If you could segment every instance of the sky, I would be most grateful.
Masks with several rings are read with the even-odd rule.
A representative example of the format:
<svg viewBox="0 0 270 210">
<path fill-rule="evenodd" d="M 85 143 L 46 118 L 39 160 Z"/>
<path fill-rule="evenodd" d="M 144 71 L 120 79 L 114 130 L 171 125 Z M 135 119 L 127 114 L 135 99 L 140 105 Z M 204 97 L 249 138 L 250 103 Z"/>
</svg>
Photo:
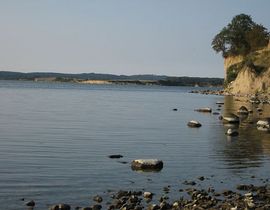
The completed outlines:
<svg viewBox="0 0 270 210">
<path fill-rule="evenodd" d="M 214 52 L 211 47 L 212 38 L 237 15 L 243 13 L 250 15 L 256 23 L 260 23 L 270 30 L 270 0 L 265 0 L 0 0 L 0 71 L 39 72 L 84 73 L 104 73 L 132 75 L 137 74 L 150 74 L 178 76 L 224 77 L 223 62 L 222 56 Z"/>
</svg>

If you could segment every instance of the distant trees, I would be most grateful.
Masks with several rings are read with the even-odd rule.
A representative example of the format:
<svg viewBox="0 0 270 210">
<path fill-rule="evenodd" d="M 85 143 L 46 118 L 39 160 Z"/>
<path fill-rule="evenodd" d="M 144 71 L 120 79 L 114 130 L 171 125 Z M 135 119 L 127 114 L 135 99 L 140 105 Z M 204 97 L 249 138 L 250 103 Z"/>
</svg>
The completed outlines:
<svg viewBox="0 0 270 210">
<path fill-rule="evenodd" d="M 269 33 L 265 27 L 261 25 L 256 23 L 252 20 L 251 16 L 245 14 L 241 14 L 234 17 L 231 22 L 218 33 L 214 38 L 212 42 L 212 47 L 217 53 L 221 52 L 223 57 L 238 55 L 246 55 L 253 51 L 255 51 L 264 47 L 268 44 L 269 40 Z"/>
</svg>

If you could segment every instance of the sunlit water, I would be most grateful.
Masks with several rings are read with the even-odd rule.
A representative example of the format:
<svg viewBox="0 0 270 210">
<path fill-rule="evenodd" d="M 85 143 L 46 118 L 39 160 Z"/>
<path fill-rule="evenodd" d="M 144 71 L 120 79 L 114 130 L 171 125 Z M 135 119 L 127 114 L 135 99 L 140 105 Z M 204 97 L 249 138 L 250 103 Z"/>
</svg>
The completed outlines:
<svg viewBox="0 0 270 210">
<path fill-rule="evenodd" d="M 225 135 L 226 128 L 216 115 L 194 112 L 194 109 L 207 106 L 212 107 L 214 111 L 218 108 L 216 101 L 225 101 L 225 105 L 220 112 L 235 112 L 242 104 L 250 106 L 244 102 L 235 101 L 232 97 L 225 98 L 221 96 L 202 95 L 187 93 L 193 88 L 179 87 L 135 86 L 101 86 L 82 85 L 67 83 L 44 83 L 0 81 L 0 209 L 13 210 L 27 209 L 24 203 L 32 199 L 36 201 L 36 209 L 47 209 L 52 204 L 63 202 L 69 204 L 74 208 L 78 206 L 88 206 L 93 203 L 92 196 L 100 194 L 106 198 L 108 190 L 130 189 L 138 190 L 145 189 L 161 194 L 163 186 L 172 185 L 172 191 L 177 192 L 180 188 L 186 187 L 181 183 L 185 180 L 195 180 L 198 186 L 204 187 L 213 186 L 218 189 L 233 188 L 236 183 L 262 183 L 262 179 L 269 178 L 270 166 L 270 134 L 257 131 L 254 124 L 246 123 L 262 117 L 255 112 L 240 124 L 239 137 L 229 138 Z M 164 169 L 158 173 L 140 173 L 131 170 L 130 165 L 131 160 L 140 158 L 157 158 L 164 161 Z M 187 127 L 187 122 L 193 119 L 202 122 L 202 128 L 196 129 Z M 124 158 L 117 160 L 107 158 L 112 154 L 122 154 Z M 263 116 L 270 116 L 270 108 L 265 104 Z M 203 182 L 196 180 L 200 175 L 209 178 Z M 170 196 L 178 198 L 176 193 Z M 124 164 L 118 161 L 128 161 Z M 171 111 L 176 107 L 178 111 Z"/>
</svg>

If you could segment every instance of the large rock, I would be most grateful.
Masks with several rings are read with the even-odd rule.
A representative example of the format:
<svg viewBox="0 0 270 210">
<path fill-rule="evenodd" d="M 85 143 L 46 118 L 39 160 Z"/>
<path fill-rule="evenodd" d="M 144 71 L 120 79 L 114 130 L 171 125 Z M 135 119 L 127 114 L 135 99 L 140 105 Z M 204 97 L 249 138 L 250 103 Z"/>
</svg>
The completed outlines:
<svg viewBox="0 0 270 210">
<path fill-rule="evenodd" d="M 239 123 L 239 121 L 240 121 L 238 116 L 234 114 L 230 113 L 224 116 L 223 117 L 224 122 L 227 123 Z"/>
<path fill-rule="evenodd" d="M 131 168 L 134 170 L 143 170 L 148 171 L 146 170 L 153 171 L 151 170 L 157 171 L 161 170 L 163 167 L 163 162 L 161 160 L 155 159 L 136 159 L 138 160 L 133 160 L 131 163 Z"/>
<path fill-rule="evenodd" d="M 190 127 L 201 127 L 201 123 L 197 122 L 199 121 L 192 120 L 190 121 L 186 124 Z"/>
<path fill-rule="evenodd" d="M 257 122 L 257 129 L 263 131 L 270 131 L 270 118 L 265 118 L 267 119 L 262 119 Z"/>
<path fill-rule="evenodd" d="M 204 107 L 204 108 L 195 109 L 195 111 L 199 112 L 203 112 L 210 113 L 212 112 L 212 109 L 208 107 Z"/>
</svg>

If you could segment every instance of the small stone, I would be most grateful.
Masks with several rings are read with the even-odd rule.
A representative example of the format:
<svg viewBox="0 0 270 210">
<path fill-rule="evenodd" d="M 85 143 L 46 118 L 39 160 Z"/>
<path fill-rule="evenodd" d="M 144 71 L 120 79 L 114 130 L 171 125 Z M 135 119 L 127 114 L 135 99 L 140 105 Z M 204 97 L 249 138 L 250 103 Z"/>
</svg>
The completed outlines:
<svg viewBox="0 0 270 210">
<path fill-rule="evenodd" d="M 218 105 L 224 105 L 224 102 L 218 101 L 215 103 Z"/>
<path fill-rule="evenodd" d="M 226 135 L 231 136 L 235 136 L 239 135 L 238 131 L 234 129 L 229 128 L 226 133 Z"/>
<path fill-rule="evenodd" d="M 196 185 L 196 182 L 194 181 L 184 181 L 183 184 L 188 185 L 192 185 L 192 186 Z"/>
<path fill-rule="evenodd" d="M 200 112 L 207 112 L 211 113 L 212 111 L 212 109 L 208 107 L 204 107 L 204 108 L 195 109 L 195 111 Z"/>
<path fill-rule="evenodd" d="M 197 178 L 201 181 L 202 181 L 206 178 L 203 176 L 201 176 Z"/>
<path fill-rule="evenodd" d="M 35 202 L 32 200 L 28 202 L 27 201 L 26 206 L 34 207 L 35 206 Z"/>
<path fill-rule="evenodd" d="M 97 195 L 92 199 L 95 201 L 99 203 L 101 203 L 103 200 L 101 196 Z"/>
<path fill-rule="evenodd" d="M 199 121 L 192 120 L 190 121 L 189 121 L 187 125 L 190 127 L 197 128 L 202 126 L 201 123 L 197 122 Z"/>
<path fill-rule="evenodd" d="M 176 108 L 174 108 L 173 111 L 178 111 L 178 109 Z"/>
<path fill-rule="evenodd" d="M 222 194 L 225 196 L 229 196 L 230 195 L 234 193 L 230 190 L 224 190 Z"/>
<path fill-rule="evenodd" d="M 170 188 L 168 187 L 164 187 L 163 190 L 164 192 L 168 193 L 170 190 Z"/>
<path fill-rule="evenodd" d="M 98 204 L 96 204 L 92 206 L 92 210 L 101 210 L 102 208 L 102 206 Z"/>
<path fill-rule="evenodd" d="M 155 204 L 150 204 L 152 205 L 149 205 L 147 209 L 150 210 L 157 210 L 161 208 L 159 206 Z"/>
<path fill-rule="evenodd" d="M 248 193 L 247 194 L 246 192 L 245 197 L 252 197 L 252 193 L 250 192 Z"/>
<path fill-rule="evenodd" d="M 92 208 L 90 207 L 82 207 L 84 208 L 80 208 L 80 210 L 92 210 Z"/>
<path fill-rule="evenodd" d="M 57 204 L 59 205 L 55 205 L 51 207 L 50 206 L 50 210 L 70 210 L 71 209 L 70 205 L 66 204 Z"/>
<path fill-rule="evenodd" d="M 119 154 L 115 155 L 109 155 L 108 157 L 112 159 L 116 159 L 123 158 L 123 156 Z"/>
<path fill-rule="evenodd" d="M 153 195 L 153 193 L 149 192 L 144 192 L 143 195 L 144 198 L 147 199 L 152 199 Z"/>
</svg>

